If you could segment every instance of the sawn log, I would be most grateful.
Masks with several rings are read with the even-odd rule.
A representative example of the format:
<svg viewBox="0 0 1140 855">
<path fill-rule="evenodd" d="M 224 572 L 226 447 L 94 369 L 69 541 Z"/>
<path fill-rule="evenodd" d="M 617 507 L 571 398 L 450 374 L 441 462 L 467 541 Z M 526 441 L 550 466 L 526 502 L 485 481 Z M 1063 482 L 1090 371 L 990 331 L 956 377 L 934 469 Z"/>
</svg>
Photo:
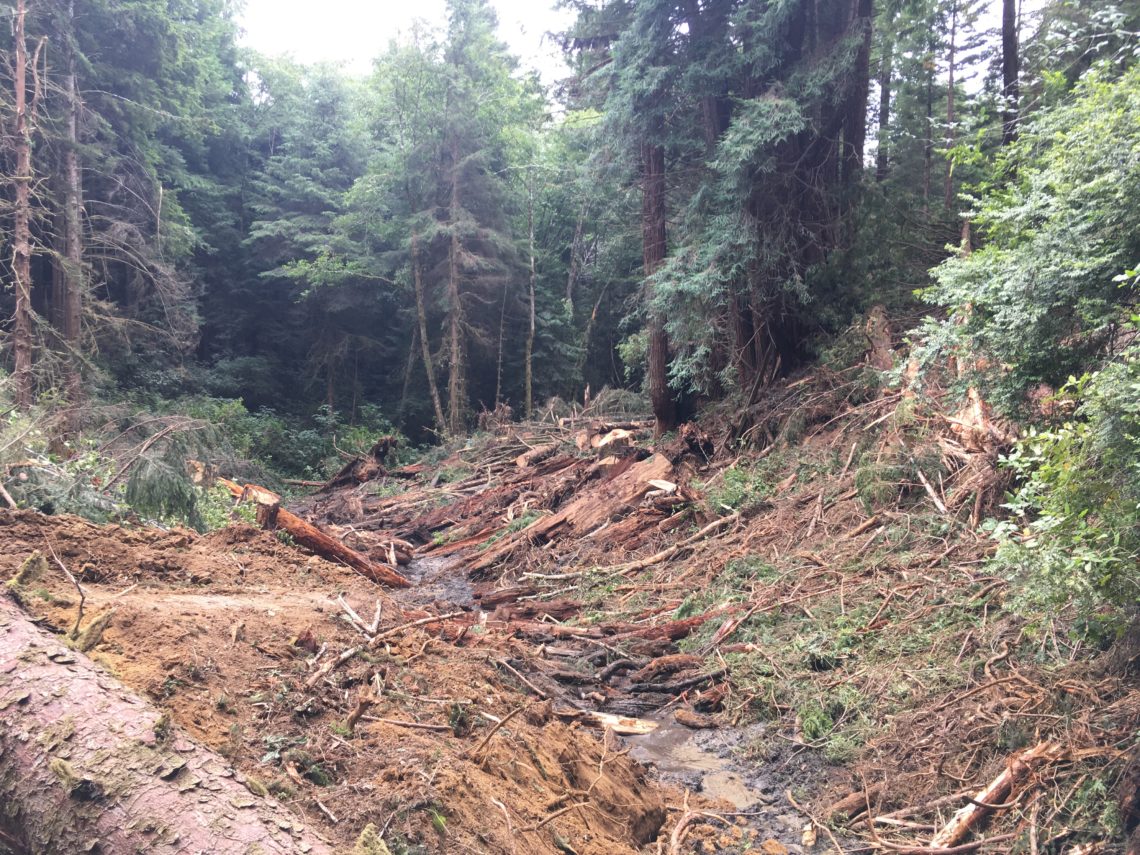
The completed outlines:
<svg viewBox="0 0 1140 855">
<path fill-rule="evenodd" d="M 308 522 L 279 506 L 280 498 L 273 492 L 254 485 L 243 486 L 224 478 L 217 479 L 238 499 L 257 502 L 259 508 L 259 519 L 264 527 L 284 530 L 300 545 L 329 560 L 345 564 L 363 576 L 375 582 L 398 588 L 410 587 L 411 583 L 393 568 L 372 560 L 342 543 Z M 263 513 L 261 507 L 267 508 Z"/>
<path fill-rule="evenodd" d="M 170 725 L 167 718 L 103 672 L 84 655 L 69 649 L 39 628 L 8 598 L 0 595 L 0 832 L 26 852 L 186 853 L 207 851 L 216 855 L 246 855 L 250 852 L 331 855 L 332 849 L 277 803 L 252 794 L 225 759 L 195 744 Z"/>
</svg>

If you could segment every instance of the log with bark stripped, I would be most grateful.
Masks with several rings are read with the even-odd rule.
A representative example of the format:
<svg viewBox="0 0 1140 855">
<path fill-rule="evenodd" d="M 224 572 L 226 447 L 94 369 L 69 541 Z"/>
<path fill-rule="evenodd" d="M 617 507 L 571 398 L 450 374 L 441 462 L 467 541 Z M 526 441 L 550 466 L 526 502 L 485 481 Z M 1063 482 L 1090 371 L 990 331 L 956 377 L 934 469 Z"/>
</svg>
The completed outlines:
<svg viewBox="0 0 1140 855">
<path fill-rule="evenodd" d="M 220 477 L 219 481 L 239 500 L 255 502 L 259 507 L 258 518 L 263 527 L 284 530 L 293 538 L 296 543 L 329 560 L 344 564 L 372 581 L 392 587 L 410 587 L 410 582 L 392 567 L 372 560 L 342 543 L 308 522 L 280 507 L 280 497 L 271 491 L 255 485 L 242 485 Z"/>
<path fill-rule="evenodd" d="M 252 852 L 324 855 L 333 849 L 304 828 L 304 823 L 276 803 L 253 794 L 223 758 L 193 743 L 170 725 L 167 717 L 137 697 L 82 655 L 64 646 L 33 624 L 7 597 L 0 597 L 0 806 L 0 837 L 26 852 L 190 853 L 207 852 L 223 855 L 245 855 Z"/>
<path fill-rule="evenodd" d="M 957 811 L 950 821 L 935 835 L 930 844 L 932 850 L 951 849 L 961 843 L 972 830 L 994 811 L 1004 809 L 1013 805 L 1021 789 L 1034 769 L 1043 764 L 1060 760 L 1066 755 L 1065 749 L 1057 743 L 1042 742 L 1009 759 L 1004 770 L 986 787 L 975 796 L 969 804 Z"/>
</svg>

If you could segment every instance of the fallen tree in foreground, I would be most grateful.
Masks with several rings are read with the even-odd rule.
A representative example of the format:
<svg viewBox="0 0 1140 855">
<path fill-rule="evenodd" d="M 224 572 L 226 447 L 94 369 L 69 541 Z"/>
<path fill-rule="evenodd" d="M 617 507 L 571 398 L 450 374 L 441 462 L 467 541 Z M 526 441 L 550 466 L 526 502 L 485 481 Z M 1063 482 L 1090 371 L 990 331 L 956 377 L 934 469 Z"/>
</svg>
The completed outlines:
<svg viewBox="0 0 1140 855">
<path fill-rule="evenodd" d="M 374 582 L 397 588 L 410 587 L 411 583 L 392 567 L 372 560 L 330 536 L 311 523 L 280 507 L 280 496 L 255 484 L 242 486 L 228 479 L 218 478 L 219 482 L 228 489 L 235 499 L 254 502 L 258 508 L 258 522 L 266 530 L 281 529 L 288 533 L 295 542 L 327 560 L 342 563 Z"/>
<path fill-rule="evenodd" d="M 167 717 L 127 691 L 119 682 L 101 672 L 87 657 L 68 648 L 32 623 L 14 603 L 0 595 L 0 823 L 1 839 L 18 852 L 226 853 L 331 853 L 331 849 L 276 803 L 253 794 L 223 758 L 191 742 L 172 728 Z"/>
</svg>

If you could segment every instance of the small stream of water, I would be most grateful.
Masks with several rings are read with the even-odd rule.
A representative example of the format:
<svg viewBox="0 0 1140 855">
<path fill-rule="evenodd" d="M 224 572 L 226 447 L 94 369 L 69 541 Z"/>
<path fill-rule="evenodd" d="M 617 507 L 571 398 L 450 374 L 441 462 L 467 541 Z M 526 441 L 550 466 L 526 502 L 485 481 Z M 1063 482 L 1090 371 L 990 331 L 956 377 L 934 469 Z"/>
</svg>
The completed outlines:
<svg viewBox="0 0 1140 855">
<path fill-rule="evenodd" d="M 648 717 L 648 720 L 658 722 L 658 728 L 648 735 L 629 737 L 632 744 L 631 756 L 641 762 L 655 767 L 664 780 L 672 780 L 710 797 L 727 801 L 739 810 L 751 808 L 762 801 L 761 794 L 747 784 L 742 776 L 733 770 L 731 760 L 705 749 L 698 744 L 698 732 L 676 723 L 668 710 Z"/>
</svg>

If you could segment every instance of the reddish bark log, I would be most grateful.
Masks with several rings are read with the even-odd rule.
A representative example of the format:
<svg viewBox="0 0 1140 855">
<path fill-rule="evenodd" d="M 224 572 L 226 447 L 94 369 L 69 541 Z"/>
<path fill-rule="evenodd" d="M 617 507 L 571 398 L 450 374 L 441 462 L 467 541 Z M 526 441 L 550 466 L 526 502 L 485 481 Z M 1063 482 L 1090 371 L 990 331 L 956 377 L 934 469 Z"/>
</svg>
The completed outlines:
<svg viewBox="0 0 1140 855">
<path fill-rule="evenodd" d="M 326 854 L 333 849 L 304 829 L 302 823 L 275 802 L 254 795 L 223 758 L 190 742 L 161 715 L 82 655 L 63 646 L 33 624 L 11 601 L 0 597 L 0 806 L 0 829 L 27 852 L 185 853 L 190 852 L 243 855 L 250 852 Z"/>
<path fill-rule="evenodd" d="M 327 559 L 344 564 L 372 581 L 392 587 L 410 587 L 411 583 L 391 567 L 374 561 L 359 553 L 322 531 L 316 526 L 280 507 L 273 522 L 276 528 L 287 532 L 296 543 Z M 254 485 L 241 486 L 226 479 L 218 479 L 236 498 L 255 501 L 259 505 L 273 506 L 279 503 L 280 498 L 270 491 Z"/>
</svg>

